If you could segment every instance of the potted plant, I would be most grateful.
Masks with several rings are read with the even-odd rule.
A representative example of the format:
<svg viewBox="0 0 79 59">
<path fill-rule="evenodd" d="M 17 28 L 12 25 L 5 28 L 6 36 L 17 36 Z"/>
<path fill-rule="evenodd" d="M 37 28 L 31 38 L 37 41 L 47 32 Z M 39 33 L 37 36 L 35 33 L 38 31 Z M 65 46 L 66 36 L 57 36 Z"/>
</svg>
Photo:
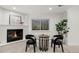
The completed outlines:
<svg viewBox="0 0 79 59">
<path fill-rule="evenodd" d="M 56 23 L 56 31 L 57 31 L 59 35 L 63 35 L 69 32 L 69 30 L 67 29 L 69 29 L 67 25 L 67 19 L 65 19 L 61 20 L 57 25 Z"/>
<path fill-rule="evenodd" d="M 65 19 L 61 20 L 57 25 L 56 23 L 56 30 L 58 33 L 58 35 L 63 35 L 64 36 L 64 40 L 68 40 L 65 38 L 67 38 L 67 34 L 69 31 L 69 29 L 67 25 L 67 19 Z M 65 44 L 65 41 L 64 42 Z"/>
</svg>

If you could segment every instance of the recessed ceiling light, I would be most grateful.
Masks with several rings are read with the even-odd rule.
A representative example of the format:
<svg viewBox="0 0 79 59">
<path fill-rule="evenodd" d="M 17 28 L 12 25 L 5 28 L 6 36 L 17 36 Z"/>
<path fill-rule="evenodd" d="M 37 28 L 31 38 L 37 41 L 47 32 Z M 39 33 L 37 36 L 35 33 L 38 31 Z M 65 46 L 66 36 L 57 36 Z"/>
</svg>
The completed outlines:
<svg viewBox="0 0 79 59">
<path fill-rule="evenodd" d="M 14 11 L 16 8 L 16 7 L 12 7 Z"/>
<path fill-rule="evenodd" d="M 58 5 L 58 7 L 61 7 L 65 5 L 63 5 Z"/>
<path fill-rule="evenodd" d="M 52 9 L 53 8 L 49 8 L 50 12 Z"/>
</svg>

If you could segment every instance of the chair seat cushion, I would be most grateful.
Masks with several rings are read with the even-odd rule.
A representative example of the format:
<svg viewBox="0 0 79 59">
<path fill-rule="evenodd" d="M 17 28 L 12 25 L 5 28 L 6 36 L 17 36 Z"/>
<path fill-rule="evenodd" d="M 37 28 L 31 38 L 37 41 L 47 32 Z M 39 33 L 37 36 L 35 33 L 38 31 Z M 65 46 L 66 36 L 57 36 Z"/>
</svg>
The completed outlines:
<svg viewBox="0 0 79 59">
<path fill-rule="evenodd" d="M 27 44 L 34 44 L 34 41 L 33 40 L 29 40 L 28 39 Z"/>
<path fill-rule="evenodd" d="M 54 43 L 58 45 L 62 44 L 62 41 L 57 41 Z"/>
</svg>

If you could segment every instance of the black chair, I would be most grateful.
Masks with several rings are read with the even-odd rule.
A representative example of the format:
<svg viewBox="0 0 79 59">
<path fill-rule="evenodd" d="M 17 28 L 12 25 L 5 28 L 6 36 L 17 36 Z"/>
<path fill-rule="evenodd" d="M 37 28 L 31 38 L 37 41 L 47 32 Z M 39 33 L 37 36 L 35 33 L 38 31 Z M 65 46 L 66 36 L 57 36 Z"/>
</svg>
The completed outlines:
<svg viewBox="0 0 79 59">
<path fill-rule="evenodd" d="M 51 39 L 51 48 L 53 43 L 54 45 L 54 39 Z"/>
<path fill-rule="evenodd" d="M 63 36 L 61 35 L 55 35 L 53 36 L 57 38 L 54 40 L 52 38 L 51 47 L 53 42 L 54 46 L 53 52 L 55 52 L 55 48 L 57 44 L 59 48 L 61 45 L 62 51 L 63 52 L 64 52 L 63 45 Z"/>
<path fill-rule="evenodd" d="M 27 47 L 30 45 L 33 45 L 34 49 L 34 52 L 36 52 L 35 48 L 36 46 L 36 37 L 33 35 L 29 34 L 25 36 L 26 39 L 30 39 L 26 42 L 26 47 L 25 51 L 27 51 Z"/>
</svg>

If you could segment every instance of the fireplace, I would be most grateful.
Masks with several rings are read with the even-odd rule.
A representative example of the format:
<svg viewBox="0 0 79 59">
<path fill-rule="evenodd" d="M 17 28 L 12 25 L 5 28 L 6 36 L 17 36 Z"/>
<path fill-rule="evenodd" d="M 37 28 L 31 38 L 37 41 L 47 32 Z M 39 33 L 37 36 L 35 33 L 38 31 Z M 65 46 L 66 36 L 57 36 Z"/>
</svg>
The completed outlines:
<svg viewBox="0 0 79 59">
<path fill-rule="evenodd" d="M 7 32 L 7 42 L 11 42 L 19 40 L 22 40 L 23 38 L 23 29 L 8 29 Z"/>
</svg>

